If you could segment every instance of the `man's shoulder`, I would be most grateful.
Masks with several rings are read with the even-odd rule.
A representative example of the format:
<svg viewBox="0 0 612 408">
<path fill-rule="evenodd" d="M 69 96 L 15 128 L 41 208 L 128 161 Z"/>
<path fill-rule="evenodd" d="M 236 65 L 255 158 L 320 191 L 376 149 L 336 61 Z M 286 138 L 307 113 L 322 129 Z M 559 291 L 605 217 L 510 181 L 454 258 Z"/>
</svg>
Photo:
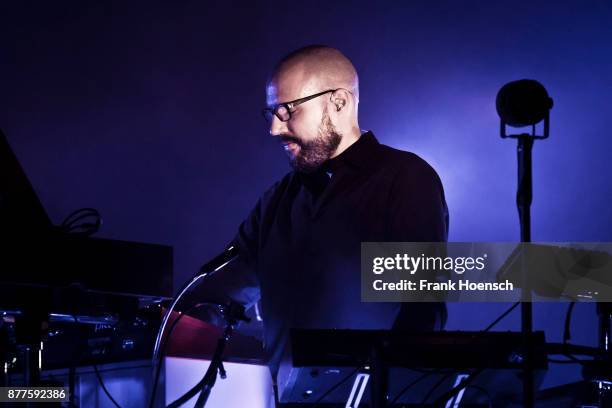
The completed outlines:
<svg viewBox="0 0 612 408">
<path fill-rule="evenodd" d="M 294 171 L 290 171 L 281 178 L 268 187 L 261 196 L 261 200 L 263 204 L 268 204 L 275 201 L 280 197 L 284 195 L 293 188 L 296 184 L 296 179 L 297 175 Z"/>
<path fill-rule="evenodd" d="M 434 177 L 439 178 L 434 168 L 427 161 L 417 154 L 409 151 L 405 151 L 382 144 L 379 144 L 379 162 L 382 166 L 386 166 L 393 170 L 394 173 L 399 174 L 408 174 Z"/>
</svg>

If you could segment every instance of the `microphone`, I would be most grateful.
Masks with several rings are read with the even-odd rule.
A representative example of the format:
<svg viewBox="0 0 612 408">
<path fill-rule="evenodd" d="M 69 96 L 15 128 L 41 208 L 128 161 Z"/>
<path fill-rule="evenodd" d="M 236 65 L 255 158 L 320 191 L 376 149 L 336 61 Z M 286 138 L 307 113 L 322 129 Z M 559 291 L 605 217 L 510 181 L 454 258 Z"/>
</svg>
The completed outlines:
<svg viewBox="0 0 612 408">
<path fill-rule="evenodd" d="M 186 283 L 184 285 L 179 291 L 163 317 L 156 339 L 154 346 L 153 357 L 153 367 L 156 367 L 159 354 L 162 337 L 169 319 L 174 309 L 185 293 L 199 281 L 210 276 L 234 260 L 239 256 L 239 248 L 237 244 L 234 243 L 229 246 L 220 254 L 202 266 L 199 272 Z"/>
<path fill-rule="evenodd" d="M 209 275 L 223 268 L 223 267 L 237 258 L 239 254 L 239 246 L 235 243 L 230 244 L 223 252 L 208 262 L 203 265 L 200 269 L 200 274 L 205 274 Z"/>
</svg>

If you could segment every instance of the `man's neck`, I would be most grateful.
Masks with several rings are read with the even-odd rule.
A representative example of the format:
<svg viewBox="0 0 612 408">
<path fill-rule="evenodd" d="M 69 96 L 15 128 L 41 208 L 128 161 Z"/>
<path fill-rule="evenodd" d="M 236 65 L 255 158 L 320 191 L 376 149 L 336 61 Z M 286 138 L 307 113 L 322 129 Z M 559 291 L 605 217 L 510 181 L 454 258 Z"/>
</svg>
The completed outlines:
<svg viewBox="0 0 612 408">
<path fill-rule="evenodd" d="M 341 154 L 359 139 L 362 133 L 359 127 L 355 127 L 349 132 L 344 133 L 341 141 L 333 156 L 331 158 L 337 157 Z"/>
</svg>

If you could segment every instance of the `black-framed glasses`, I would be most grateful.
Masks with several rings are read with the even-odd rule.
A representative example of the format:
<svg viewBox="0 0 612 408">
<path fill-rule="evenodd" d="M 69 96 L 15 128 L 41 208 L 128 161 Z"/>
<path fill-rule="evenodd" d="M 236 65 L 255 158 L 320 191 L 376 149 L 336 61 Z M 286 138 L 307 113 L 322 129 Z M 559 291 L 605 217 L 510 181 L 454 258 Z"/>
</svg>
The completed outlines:
<svg viewBox="0 0 612 408">
<path fill-rule="evenodd" d="M 339 88 L 335 89 L 332 89 L 321 92 L 302 98 L 298 99 L 288 102 L 280 103 L 272 107 L 263 109 L 262 114 L 268 123 L 272 122 L 274 115 L 281 121 L 285 122 L 291 119 L 291 116 L 293 112 L 292 109 L 301 104 L 315 98 L 325 94 L 330 93 L 336 92 Z"/>
</svg>

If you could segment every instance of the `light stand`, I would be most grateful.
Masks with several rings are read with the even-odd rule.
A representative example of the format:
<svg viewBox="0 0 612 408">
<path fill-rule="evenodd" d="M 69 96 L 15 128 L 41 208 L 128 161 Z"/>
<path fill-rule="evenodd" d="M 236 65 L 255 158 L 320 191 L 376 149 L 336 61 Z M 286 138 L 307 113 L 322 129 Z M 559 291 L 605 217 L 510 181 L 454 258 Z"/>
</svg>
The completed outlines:
<svg viewBox="0 0 612 408">
<path fill-rule="evenodd" d="M 521 80 L 508 83 L 501 88 L 496 99 L 497 111 L 501 119 L 500 126 L 500 137 L 517 139 L 518 184 L 516 200 L 520 224 L 520 234 L 521 242 L 531 242 L 531 231 L 530 208 L 532 200 L 532 149 L 535 139 L 546 139 L 549 134 L 549 112 L 554 104 L 543 86 L 536 81 L 530 80 Z M 532 292 L 528 277 L 528 273 L 523 260 L 522 277 L 521 318 L 521 328 L 523 343 L 523 408 L 533 408 L 535 393 L 534 386 L 533 347 L 531 339 L 533 330 Z M 506 125 L 514 127 L 522 127 L 531 126 L 531 133 L 525 133 L 510 135 L 506 133 Z M 536 124 L 544 120 L 544 134 L 540 136 L 536 135 Z"/>
</svg>

